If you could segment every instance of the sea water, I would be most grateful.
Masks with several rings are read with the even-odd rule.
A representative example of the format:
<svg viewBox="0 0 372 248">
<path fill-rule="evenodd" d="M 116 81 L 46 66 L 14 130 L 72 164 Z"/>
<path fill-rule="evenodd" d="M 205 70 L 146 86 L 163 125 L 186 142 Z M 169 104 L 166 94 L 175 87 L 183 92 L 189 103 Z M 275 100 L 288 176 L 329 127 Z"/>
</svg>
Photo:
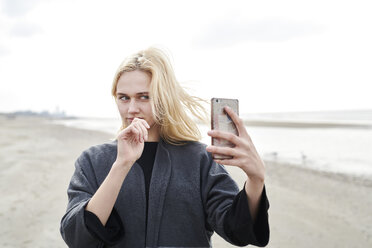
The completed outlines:
<svg viewBox="0 0 372 248">
<path fill-rule="evenodd" d="M 274 161 L 280 163 L 289 163 L 294 165 L 327 172 L 347 174 L 365 178 L 372 179 L 372 111 L 364 111 L 357 113 L 354 110 L 349 112 L 337 113 L 332 112 L 328 114 L 325 112 L 317 113 L 299 113 L 296 115 L 276 114 L 246 115 L 243 119 L 267 120 L 285 120 L 285 122 L 296 121 L 313 121 L 325 123 L 350 123 L 366 125 L 365 128 L 341 127 L 324 128 L 314 127 L 294 127 L 256 126 L 246 126 L 246 130 L 251 137 L 257 150 L 265 161 Z M 87 129 L 103 131 L 115 135 L 120 127 L 120 120 L 114 119 L 84 118 L 86 119 L 65 120 L 57 121 L 65 125 Z M 206 134 L 210 126 L 202 125 L 198 125 L 202 135 L 202 143 L 210 144 L 210 137 Z"/>
</svg>

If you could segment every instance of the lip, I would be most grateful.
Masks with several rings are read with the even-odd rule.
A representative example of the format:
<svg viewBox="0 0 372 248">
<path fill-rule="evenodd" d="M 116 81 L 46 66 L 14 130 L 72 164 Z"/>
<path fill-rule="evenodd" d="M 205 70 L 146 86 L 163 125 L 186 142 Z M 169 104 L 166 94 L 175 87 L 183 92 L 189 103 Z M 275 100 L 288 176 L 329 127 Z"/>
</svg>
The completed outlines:
<svg viewBox="0 0 372 248">
<path fill-rule="evenodd" d="M 133 118 L 143 119 L 145 118 L 138 117 L 134 117 L 132 118 L 125 118 L 130 122 L 131 122 L 135 119 Z"/>
</svg>

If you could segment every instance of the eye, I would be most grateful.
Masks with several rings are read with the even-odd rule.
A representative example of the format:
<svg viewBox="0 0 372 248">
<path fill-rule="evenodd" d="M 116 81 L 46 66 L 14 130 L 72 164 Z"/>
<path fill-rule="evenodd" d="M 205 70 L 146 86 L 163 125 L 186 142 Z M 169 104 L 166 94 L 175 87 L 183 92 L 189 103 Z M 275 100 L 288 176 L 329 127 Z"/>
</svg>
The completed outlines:
<svg viewBox="0 0 372 248">
<path fill-rule="evenodd" d="M 125 101 L 125 100 L 129 100 L 129 97 L 125 96 L 121 96 L 121 98 L 119 95 L 119 99 Z"/>
<path fill-rule="evenodd" d="M 141 95 L 140 98 L 142 100 L 148 100 L 149 98 L 149 96 L 147 95 Z"/>
</svg>

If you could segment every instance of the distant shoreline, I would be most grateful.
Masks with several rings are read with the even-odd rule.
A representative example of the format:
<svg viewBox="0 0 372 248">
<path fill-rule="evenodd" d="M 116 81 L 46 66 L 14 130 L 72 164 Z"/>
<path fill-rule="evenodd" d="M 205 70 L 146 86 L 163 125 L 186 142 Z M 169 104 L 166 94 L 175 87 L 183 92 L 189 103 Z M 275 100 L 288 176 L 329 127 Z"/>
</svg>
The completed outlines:
<svg viewBox="0 0 372 248">
<path fill-rule="evenodd" d="M 249 118 L 244 118 L 243 116 L 243 121 L 246 126 L 265 127 L 288 128 L 347 128 L 368 129 L 372 129 L 372 122 L 358 123 L 347 121 L 334 121 L 330 120 L 325 121 L 299 120 L 285 120 L 265 119 L 261 119 L 249 120 Z M 92 119 L 97 119 L 97 118 L 89 117 L 62 116 L 50 114 L 30 113 L 25 114 L 23 113 L 0 113 L 0 115 L 8 119 L 13 119 L 21 117 L 24 118 L 39 118 L 51 120 L 74 120 L 85 119 L 87 120 Z M 207 125 L 208 124 L 195 120 L 197 124 Z M 105 119 L 109 120 L 114 118 L 99 118 L 100 119 Z"/>
<path fill-rule="evenodd" d="M 265 120 L 244 120 L 244 124 L 248 126 L 274 127 L 293 128 L 359 128 L 368 129 L 372 128 L 372 123 L 367 123 L 363 124 L 359 123 L 348 123 L 342 122 L 338 123 L 336 122 L 332 122 L 302 121 L 287 121 Z"/>
<path fill-rule="evenodd" d="M 10 113 L 0 113 L 0 116 L 2 116 L 8 119 L 23 118 L 32 118 L 51 119 L 57 119 L 66 120 L 75 119 L 79 119 L 79 117 L 63 115 L 64 114 L 56 114 L 45 112 L 40 113 L 32 112 L 12 112 Z"/>
</svg>

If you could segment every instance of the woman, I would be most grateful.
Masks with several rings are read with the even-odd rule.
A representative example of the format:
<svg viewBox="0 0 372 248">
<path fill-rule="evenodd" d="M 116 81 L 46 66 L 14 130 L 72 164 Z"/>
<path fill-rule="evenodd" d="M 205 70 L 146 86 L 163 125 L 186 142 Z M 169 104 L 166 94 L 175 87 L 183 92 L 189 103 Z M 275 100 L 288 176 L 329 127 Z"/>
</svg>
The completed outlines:
<svg viewBox="0 0 372 248">
<path fill-rule="evenodd" d="M 128 57 L 120 66 L 113 81 L 112 92 L 122 119 L 122 127 L 115 141 L 89 148 L 76 160 L 76 168 L 68 189 L 69 200 L 67 210 L 61 221 L 61 235 L 70 247 L 211 247 L 210 238 L 215 231 L 230 243 L 238 245 L 254 244 L 262 247 L 268 243 L 269 232 L 267 211 L 269 207 L 264 188 L 265 168 L 240 118 L 230 109 L 225 109 L 238 128 L 239 136 L 217 131 L 208 132 L 209 136 L 228 140 L 235 144 L 234 148 L 207 147 L 199 142 L 200 136 L 197 126 L 188 113 L 203 120 L 205 112 L 198 98 L 188 95 L 178 83 L 168 58 L 160 49 L 150 48 Z M 236 184 L 225 170 L 222 164 L 237 166 L 248 176 L 244 188 L 240 193 Z M 233 156 L 228 160 L 212 160 L 213 153 Z"/>
</svg>

